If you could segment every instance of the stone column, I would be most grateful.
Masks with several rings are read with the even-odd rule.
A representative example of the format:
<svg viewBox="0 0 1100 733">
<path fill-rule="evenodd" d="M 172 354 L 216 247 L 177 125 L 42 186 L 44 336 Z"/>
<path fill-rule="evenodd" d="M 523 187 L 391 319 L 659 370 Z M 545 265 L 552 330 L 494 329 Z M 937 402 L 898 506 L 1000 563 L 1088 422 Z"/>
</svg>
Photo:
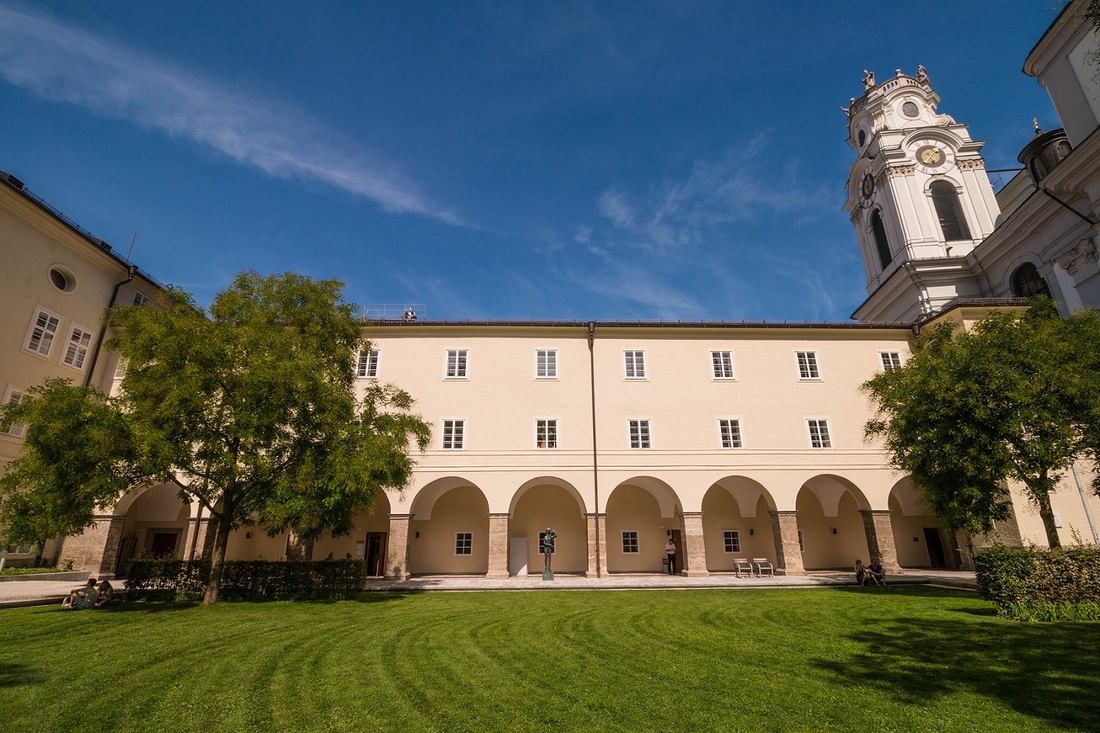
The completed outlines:
<svg viewBox="0 0 1100 733">
<path fill-rule="evenodd" d="M 602 550 L 607 547 L 606 526 L 606 516 L 589 513 L 586 516 L 588 548 L 588 561 L 585 577 L 603 577 L 607 575 L 606 554 Z M 599 543 L 597 546 L 597 527 L 599 538 Z"/>
<path fill-rule="evenodd" d="M 793 511 L 769 511 L 772 520 L 773 534 L 776 550 L 776 573 L 782 575 L 801 575 L 805 573 L 798 537 L 797 512 Z"/>
<path fill-rule="evenodd" d="M 863 518 L 869 553 L 872 562 L 877 558 L 887 572 L 894 573 L 902 572 L 897 560 L 896 546 L 891 523 L 891 514 L 889 510 L 860 510 Z"/>
<path fill-rule="evenodd" d="M 689 577 L 702 577 L 710 575 L 706 568 L 705 548 L 702 516 L 702 512 L 684 512 L 681 516 L 681 530 L 682 556 L 684 560 L 683 574 Z"/>
<path fill-rule="evenodd" d="M 412 514 L 391 514 L 389 518 L 389 532 L 386 551 L 386 564 L 384 570 L 384 576 L 388 579 L 405 580 L 409 578 L 408 565 L 410 526 Z"/>
<path fill-rule="evenodd" d="M 209 515 L 190 517 L 183 550 L 183 560 L 200 560 L 211 555 L 213 536 L 211 532 L 212 525 Z"/>
<path fill-rule="evenodd" d="M 93 524 L 88 527 L 79 535 L 75 535 L 64 538 L 60 552 L 60 559 L 72 559 L 74 569 L 88 571 L 94 575 L 113 574 L 117 563 L 120 542 L 125 522 L 125 516 L 104 515 L 95 515 Z"/>
<path fill-rule="evenodd" d="M 485 577 L 490 578 L 509 578 L 508 562 L 509 513 L 489 513 L 489 522 L 488 571 Z"/>
</svg>

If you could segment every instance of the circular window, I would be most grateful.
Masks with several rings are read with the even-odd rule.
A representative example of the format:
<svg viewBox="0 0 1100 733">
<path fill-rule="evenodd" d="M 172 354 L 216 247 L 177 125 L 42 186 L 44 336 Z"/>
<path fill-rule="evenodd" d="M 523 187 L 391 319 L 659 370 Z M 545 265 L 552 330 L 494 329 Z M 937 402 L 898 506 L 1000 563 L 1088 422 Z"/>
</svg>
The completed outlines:
<svg viewBox="0 0 1100 733">
<path fill-rule="evenodd" d="M 65 269 L 56 266 L 49 269 L 49 277 L 52 284 L 58 289 L 64 292 L 72 292 L 76 286 L 76 281 L 72 273 Z"/>
<path fill-rule="evenodd" d="M 906 117 L 915 118 L 919 115 L 919 108 L 913 101 L 907 101 L 902 106 L 902 112 Z"/>
</svg>

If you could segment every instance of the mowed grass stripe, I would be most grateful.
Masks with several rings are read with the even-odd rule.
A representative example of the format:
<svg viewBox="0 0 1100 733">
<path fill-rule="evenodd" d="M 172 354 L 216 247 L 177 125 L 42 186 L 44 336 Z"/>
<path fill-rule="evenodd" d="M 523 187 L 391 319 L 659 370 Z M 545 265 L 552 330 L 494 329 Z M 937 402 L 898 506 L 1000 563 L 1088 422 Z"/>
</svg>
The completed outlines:
<svg viewBox="0 0 1100 733">
<path fill-rule="evenodd" d="M 381 594 L 339 603 L 223 603 L 211 608 L 130 604 L 104 612 L 68 613 L 52 608 L 0 610 L 0 730 L 55 731 L 83 725 L 94 715 L 117 731 L 286 731 L 393 731 L 930 730 L 1090 730 L 1100 718 L 1100 625 L 1090 624 L 1027 625 L 1001 621 L 975 594 L 918 587 L 893 586 L 882 589 L 731 590 Z"/>
</svg>

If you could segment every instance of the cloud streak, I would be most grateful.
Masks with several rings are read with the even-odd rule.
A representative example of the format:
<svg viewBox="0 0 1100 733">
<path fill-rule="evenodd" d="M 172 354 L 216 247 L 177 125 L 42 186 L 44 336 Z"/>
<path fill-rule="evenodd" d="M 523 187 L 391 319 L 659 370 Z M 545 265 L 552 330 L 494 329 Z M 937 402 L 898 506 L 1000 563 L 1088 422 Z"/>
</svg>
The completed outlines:
<svg viewBox="0 0 1100 733">
<path fill-rule="evenodd" d="M 458 215 L 432 202 L 403 174 L 374 160 L 365 151 L 339 147 L 329 141 L 336 135 L 308 119 L 296 118 L 284 107 L 249 97 L 125 47 L 107 41 L 34 12 L 0 4 L 0 77 L 44 99 L 81 106 L 102 117 L 124 120 L 208 147 L 239 163 L 276 178 L 308 180 L 326 184 L 372 201 L 388 213 L 423 215 L 456 226 L 465 225 Z"/>
</svg>

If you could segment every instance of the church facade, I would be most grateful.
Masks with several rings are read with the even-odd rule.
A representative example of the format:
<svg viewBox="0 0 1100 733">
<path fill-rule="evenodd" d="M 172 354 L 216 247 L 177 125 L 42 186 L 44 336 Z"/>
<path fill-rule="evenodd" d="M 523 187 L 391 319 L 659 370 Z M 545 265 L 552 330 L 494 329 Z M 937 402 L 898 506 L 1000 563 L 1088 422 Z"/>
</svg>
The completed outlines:
<svg viewBox="0 0 1100 733">
<path fill-rule="evenodd" d="M 1065 129 L 1040 133 L 1020 155 L 1025 169 L 995 195 L 968 127 L 938 112 L 939 98 L 923 68 L 879 81 L 867 73 L 862 94 L 848 105 L 848 142 L 855 154 L 845 202 L 864 262 L 868 295 L 851 322 L 831 324 L 604 322 L 448 322 L 404 319 L 367 322 L 356 368 L 360 390 L 379 380 L 410 391 L 434 435 L 407 488 L 382 494 L 347 536 L 319 538 L 307 550 L 312 557 L 362 558 L 373 575 L 400 578 L 429 575 L 518 576 L 541 569 L 541 534 L 553 527 L 555 572 L 595 575 L 662 572 L 668 538 L 677 546 L 674 571 L 694 575 L 735 572 L 737 559 L 766 558 L 782 574 L 851 566 L 856 559 L 880 558 L 891 569 L 966 566 L 965 544 L 929 515 L 907 477 L 891 469 L 882 447 L 864 440 L 863 426 L 873 413 L 860 385 L 878 372 L 904 365 L 919 329 L 944 318 L 966 325 L 991 307 L 1019 307 L 1019 297 L 1048 291 L 1066 312 L 1100 305 L 1095 224 L 1100 206 L 1100 101 L 1087 65 L 1097 45 L 1080 12 L 1087 3 L 1074 1 L 1044 34 L 1024 65 L 1049 91 Z M 155 284 L 8 178 L 0 179 L 0 238 L 21 286 L 0 297 L 15 326 L 0 353 L 0 383 L 11 396 L 55 373 L 86 380 L 107 391 L 117 388 L 117 359 L 106 352 L 75 367 L 60 350 L 42 353 L 41 311 L 60 344 L 94 338 L 100 312 L 109 303 L 134 302 Z M 99 574 L 122 573 L 129 558 L 140 556 L 202 557 L 213 533 L 201 507 L 182 504 L 174 486 L 138 486 L 102 514 L 82 536 L 59 539 L 45 554 Z M 1093 516 L 1100 516 L 1100 502 L 1068 478 L 1053 498 L 1063 542 L 1097 541 Z M 232 559 L 283 559 L 291 552 L 290 540 L 253 527 L 232 534 L 227 555 Z M 1046 543 L 1039 516 L 1014 489 L 1016 517 L 999 529 L 1004 541 Z M 0 435 L 0 462 L 17 454 L 20 435 Z M 54 271 L 92 285 L 66 290 Z M 1085 485 L 1092 467 L 1080 466 Z"/>
</svg>

